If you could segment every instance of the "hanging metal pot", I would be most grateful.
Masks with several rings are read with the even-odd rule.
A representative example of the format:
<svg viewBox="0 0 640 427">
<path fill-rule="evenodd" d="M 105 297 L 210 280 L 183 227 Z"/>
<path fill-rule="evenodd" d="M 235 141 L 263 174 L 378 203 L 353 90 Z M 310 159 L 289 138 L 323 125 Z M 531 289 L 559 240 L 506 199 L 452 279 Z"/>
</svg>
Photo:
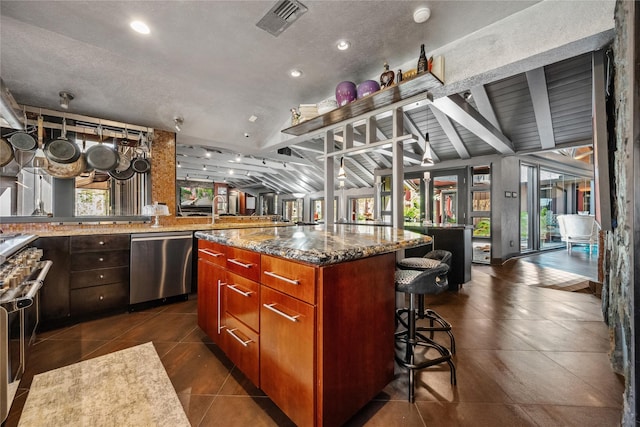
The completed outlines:
<svg viewBox="0 0 640 427">
<path fill-rule="evenodd" d="M 90 147 L 85 153 L 87 164 L 90 168 L 101 171 L 110 171 L 115 169 L 119 163 L 119 159 L 117 150 L 110 146 L 99 142 L 99 143 Z M 113 143 L 117 145 L 115 139 Z"/>
<path fill-rule="evenodd" d="M 151 166 L 149 160 L 145 157 L 139 157 L 140 156 L 137 157 L 131 161 L 131 166 L 134 171 L 134 172 L 143 174 L 149 172 Z"/>
<path fill-rule="evenodd" d="M 12 146 L 6 138 L 2 137 L 0 140 L 0 167 L 3 167 L 10 163 L 14 158 L 14 154 Z"/>
<path fill-rule="evenodd" d="M 35 156 L 35 151 L 14 150 L 14 161 L 18 164 L 20 168 L 22 168 L 32 163 L 33 159 Z"/>
<path fill-rule="evenodd" d="M 76 162 L 81 154 L 80 148 L 66 137 L 66 119 L 63 118 L 62 125 L 62 135 L 58 138 L 52 140 L 45 144 L 45 148 L 44 149 L 47 160 L 62 164 L 70 164 Z"/>
<path fill-rule="evenodd" d="M 79 157 L 74 162 L 70 163 L 62 163 L 50 160 L 49 158 L 45 169 L 47 173 L 53 177 L 58 178 L 74 178 L 78 176 L 83 173 L 86 169 L 87 165 L 84 153 L 81 153 Z"/>
<path fill-rule="evenodd" d="M 43 127 L 44 120 L 42 116 L 43 115 L 39 115 L 37 121 L 37 147 L 31 166 L 35 168 L 45 169 L 48 162 L 46 156 L 43 149 L 44 131 L 44 125 Z"/>
<path fill-rule="evenodd" d="M 135 173 L 131 166 L 131 164 L 129 167 L 121 171 L 115 170 L 109 171 L 109 175 L 116 180 L 121 181 L 127 180 L 133 177 L 134 173 Z"/>
<path fill-rule="evenodd" d="M 119 158 L 118 164 L 115 169 L 117 171 L 123 171 L 131 167 L 131 161 L 125 153 L 118 152 L 118 160 Z"/>
<path fill-rule="evenodd" d="M 15 149 L 25 151 L 31 151 L 35 150 L 37 145 L 36 140 L 33 136 L 26 132 L 19 131 L 13 134 L 9 139 L 10 143 Z"/>
</svg>

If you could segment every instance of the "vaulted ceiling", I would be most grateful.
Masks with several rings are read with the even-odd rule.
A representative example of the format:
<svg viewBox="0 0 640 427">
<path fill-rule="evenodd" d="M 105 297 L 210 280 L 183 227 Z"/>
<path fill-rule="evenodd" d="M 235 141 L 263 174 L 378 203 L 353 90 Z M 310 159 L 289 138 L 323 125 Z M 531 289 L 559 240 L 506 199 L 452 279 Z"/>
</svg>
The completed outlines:
<svg viewBox="0 0 640 427">
<path fill-rule="evenodd" d="M 160 129 L 172 129 L 174 116 L 185 118 L 177 137 L 178 178 L 221 180 L 248 191 L 314 192 L 324 189 L 323 135 L 311 133 L 304 137 L 284 138 L 280 131 L 289 126 L 290 108 L 330 97 L 338 81 L 377 79 L 386 60 L 394 69 L 414 67 L 420 44 L 425 43 L 428 52 L 451 51 L 459 40 L 476 39 L 495 46 L 495 37 L 481 33 L 484 27 L 510 25 L 540 3 L 536 1 L 343 1 L 303 1 L 306 11 L 276 38 L 255 25 L 277 2 L 257 1 L 174 2 L 170 1 L 1 1 L 0 74 L 19 104 L 59 110 L 57 93 L 63 89 L 75 93 L 70 112 Z M 523 153 L 588 145 L 591 141 L 592 51 L 603 47 L 602 38 L 587 47 L 570 44 L 541 66 L 517 64 L 513 71 L 487 72 L 480 78 L 454 78 L 437 91 L 433 103 L 422 101 L 403 106 L 404 131 L 417 137 L 404 143 L 404 165 L 417 168 L 424 148 L 424 134 L 428 132 L 434 155 L 440 163 L 495 154 Z M 391 167 L 390 149 L 381 147 L 345 157 L 349 187 L 367 187 L 373 184 L 373 170 Z M 375 117 L 375 139 L 383 140 L 391 135 L 392 117 L 382 112 Z M 152 29 L 149 36 L 136 35 L 128 27 L 130 19 L 145 19 Z M 431 18 L 423 25 L 413 22 L 413 10 L 426 4 L 431 10 Z M 364 124 L 354 123 L 354 142 L 358 145 L 366 133 Z M 342 53 L 334 47 L 339 38 L 351 41 L 351 49 Z M 532 58 L 541 55 L 534 46 L 516 46 L 516 50 L 530 50 Z M 292 79 L 287 73 L 294 68 L 303 70 L 302 78 Z M 445 77 L 455 57 L 445 55 Z M 279 155 L 277 149 L 285 147 L 291 150 Z M 593 36 L 588 28 L 582 38 Z"/>
</svg>

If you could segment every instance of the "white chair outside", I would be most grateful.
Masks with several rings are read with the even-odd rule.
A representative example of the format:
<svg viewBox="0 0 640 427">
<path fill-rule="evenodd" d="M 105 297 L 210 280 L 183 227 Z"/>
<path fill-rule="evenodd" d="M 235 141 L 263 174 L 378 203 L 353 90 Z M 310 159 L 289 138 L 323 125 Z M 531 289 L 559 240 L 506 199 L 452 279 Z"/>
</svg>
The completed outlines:
<svg viewBox="0 0 640 427">
<path fill-rule="evenodd" d="M 572 244 L 585 244 L 589 245 L 589 252 L 590 254 L 592 245 L 598 243 L 598 236 L 600 227 L 593 216 L 572 214 L 566 215 L 558 215 L 557 219 L 560 231 L 562 241 L 566 242 L 568 252 L 571 252 Z"/>
</svg>

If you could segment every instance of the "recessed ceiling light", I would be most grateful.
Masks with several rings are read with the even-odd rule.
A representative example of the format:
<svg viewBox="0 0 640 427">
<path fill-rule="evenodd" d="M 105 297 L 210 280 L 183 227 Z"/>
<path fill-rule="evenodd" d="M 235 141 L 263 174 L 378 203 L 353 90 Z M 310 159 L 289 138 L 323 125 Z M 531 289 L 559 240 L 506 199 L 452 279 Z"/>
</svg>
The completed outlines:
<svg viewBox="0 0 640 427">
<path fill-rule="evenodd" d="M 290 71 L 290 76 L 296 78 L 301 77 L 303 73 L 302 72 L 302 71 L 298 69 L 294 69 Z"/>
<path fill-rule="evenodd" d="M 251 115 L 248 120 L 251 122 L 255 122 L 258 118 L 257 116 L 253 115 Z"/>
<path fill-rule="evenodd" d="M 150 34 L 150 29 L 147 24 L 141 21 L 135 20 L 137 21 L 133 21 L 130 23 L 130 27 L 135 31 L 141 34 L 146 34 L 144 35 Z"/>
<path fill-rule="evenodd" d="M 337 42 L 336 46 L 339 50 L 343 51 L 349 49 L 351 44 L 350 43 L 349 41 L 345 40 L 341 40 Z"/>
<path fill-rule="evenodd" d="M 207 151 L 205 155 L 206 155 L 206 157 L 210 158 L 211 156 L 211 152 Z"/>
<path fill-rule="evenodd" d="M 234 174 L 234 170 L 232 168 L 230 171 L 229 169 L 229 174 L 232 175 Z"/>
</svg>

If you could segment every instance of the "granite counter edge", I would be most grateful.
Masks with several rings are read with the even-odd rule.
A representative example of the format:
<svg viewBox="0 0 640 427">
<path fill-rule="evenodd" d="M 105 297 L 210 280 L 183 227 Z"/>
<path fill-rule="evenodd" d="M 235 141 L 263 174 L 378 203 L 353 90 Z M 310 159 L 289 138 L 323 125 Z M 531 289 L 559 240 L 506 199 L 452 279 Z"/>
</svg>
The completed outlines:
<svg viewBox="0 0 640 427">
<path fill-rule="evenodd" d="M 324 251 L 316 249 L 312 249 L 304 250 L 273 245 L 264 242 L 230 238 L 226 236 L 215 236 L 206 232 L 196 232 L 195 237 L 201 239 L 237 248 L 250 250 L 261 254 L 270 255 L 318 266 L 323 266 L 360 259 L 392 252 L 402 249 L 406 249 L 427 244 L 431 241 L 429 235 L 422 238 L 405 241 L 372 245 L 363 247 L 332 251 Z"/>
</svg>

